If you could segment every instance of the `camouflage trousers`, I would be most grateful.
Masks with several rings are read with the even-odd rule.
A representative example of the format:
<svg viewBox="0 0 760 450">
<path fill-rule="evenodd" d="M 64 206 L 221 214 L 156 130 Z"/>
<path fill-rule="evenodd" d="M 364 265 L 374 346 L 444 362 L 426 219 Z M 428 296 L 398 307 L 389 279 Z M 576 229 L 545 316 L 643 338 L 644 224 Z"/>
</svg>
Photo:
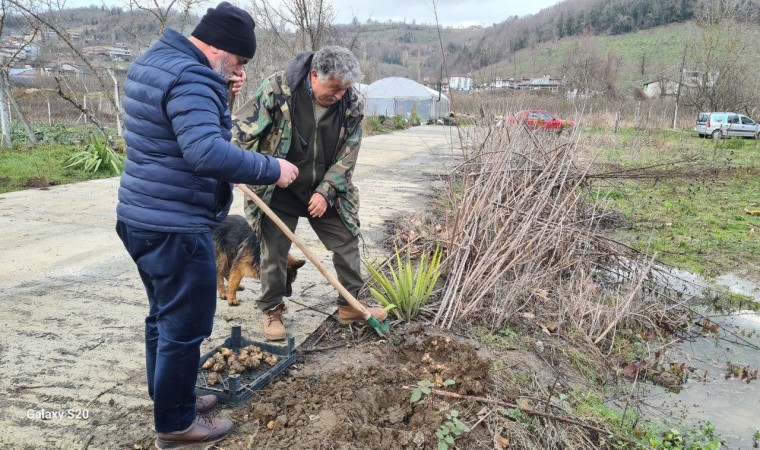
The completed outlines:
<svg viewBox="0 0 760 450">
<path fill-rule="evenodd" d="M 326 248 L 333 253 L 332 259 L 338 280 L 356 298 L 364 283 L 361 274 L 361 265 L 358 237 L 352 235 L 339 216 L 334 210 L 328 210 L 322 218 L 308 218 L 310 225 Z M 286 291 L 287 273 L 287 256 L 292 244 L 288 237 L 264 214 L 261 219 L 261 256 L 260 275 L 262 295 L 257 301 L 257 305 L 262 312 L 270 310 L 283 302 Z M 274 211 L 293 233 L 298 225 L 299 217 L 278 211 Z M 340 297 L 337 304 L 342 305 L 349 304 Z"/>
</svg>

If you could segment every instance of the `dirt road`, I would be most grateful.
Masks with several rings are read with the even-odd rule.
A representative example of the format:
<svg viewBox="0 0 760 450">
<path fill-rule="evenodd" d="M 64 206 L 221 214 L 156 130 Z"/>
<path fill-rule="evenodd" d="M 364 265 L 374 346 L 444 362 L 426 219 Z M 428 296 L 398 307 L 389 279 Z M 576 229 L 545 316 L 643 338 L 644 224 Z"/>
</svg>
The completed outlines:
<svg viewBox="0 0 760 450">
<path fill-rule="evenodd" d="M 114 231 L 117 177 L 41 190 L 31 190 L 0 195 L 0 300 L 0 324 L 4 331 L 0 337 L 0 392 L 5 393 L 0 415 L 0 448 L 26 449 L 81 448 L 130 448 L 134 436 L 143 436 L 153 428 L 151 406 L 144 380 L 143 320 L 148 307 L 143 288 L 133 264 Z M 421 196 L 459 153 L 455 148 L 456 130 L 446 127 L 426 126 L 364 139 L 355 178 L 362 200 L 360 212 L 363 234 L 369 254 L 379 255 L 384 221 L 406 212 L 414 211 L 422 205 Z M 287 324 L 300 344 L 334 309 L 335 292 L 310 264 L 299 272 Z M 240 294 L 241 306 L 229 307 L 223 300 L 218 303 L 214 333 L 204 345 L 204 351 L 220 343 L 229 334 L 231 324 L 241 323 L 244 335 L 259 341 L 259 317 L 254 301 L 259 291 L 258 283 L 244 279 L 247 289 Z M 297 232 L 328 266 L 332 266 L 327 253 L 304 222 Z M 237 193 L 232 213 L 242 213 L 241 193 Z"/>
</svg>

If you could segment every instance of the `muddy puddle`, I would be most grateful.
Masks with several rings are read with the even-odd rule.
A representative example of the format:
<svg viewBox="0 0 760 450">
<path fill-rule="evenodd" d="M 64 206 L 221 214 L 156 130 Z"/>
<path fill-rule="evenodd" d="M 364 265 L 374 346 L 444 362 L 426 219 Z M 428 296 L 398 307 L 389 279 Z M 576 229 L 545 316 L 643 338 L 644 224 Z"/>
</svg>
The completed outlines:
<svg viewBox="0 0 760 450">
<path fill-rule="evenodd" d="M 717 333 L 705 331 L 704 335 L 692 341 L 681 344 L 677 352 L 682 360 L 690 370 L 688 381 L 678 393 L 655 389 L 645 397 L 652 416 L 679 423 L 683 429 L 688 426 L 696 427 L 706 422 L 711 422 L 728 449 L 756 449 L 754 436 L 760 429 L 760 380 L 750 378 L 760 367 L 760 315 L 749 310 L 719 317 L 711 317 L 711 321 L 721 326 Z M 725 275 L 717 278 L 716 284 L 727 287 L 734 292 L 746 295 L 760 303 L 760 286 L 753 282 L 734 275 Z M 705 281 L 692 274 L 679 272 L 679 277 L 704 285 Z"/>
</svg>

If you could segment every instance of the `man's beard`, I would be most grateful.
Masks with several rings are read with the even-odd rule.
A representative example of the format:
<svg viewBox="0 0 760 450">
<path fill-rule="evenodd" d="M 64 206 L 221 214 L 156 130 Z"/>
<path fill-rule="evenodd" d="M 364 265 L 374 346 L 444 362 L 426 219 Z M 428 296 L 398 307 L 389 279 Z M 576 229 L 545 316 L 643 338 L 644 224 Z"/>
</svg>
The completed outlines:
<svg viewBox="0 0 760 450">
<path fill-rule="evenodd" d="M 229 81 L 230 77 L 234 75 L 233 71 L 230 69 L 226 63 L 229 55 L 225 52 L 223 56 L 218 60 L 214 68 L 215 71 L 220 74 L 225 81 Z"/>
</svg>

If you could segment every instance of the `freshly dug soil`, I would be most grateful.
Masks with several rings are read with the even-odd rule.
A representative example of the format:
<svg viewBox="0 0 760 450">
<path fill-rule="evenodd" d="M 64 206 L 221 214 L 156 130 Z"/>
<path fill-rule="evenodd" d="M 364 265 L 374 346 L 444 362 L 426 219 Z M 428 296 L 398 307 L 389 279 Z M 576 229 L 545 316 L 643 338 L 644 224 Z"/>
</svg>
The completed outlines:
<svg viewBox="0 0 760 450">
<path fill-rule="evenodd" d="M 446 406 L 457 410 L 462 421 L 474 429 L 456 439 L 459 448 L 489 448 L 487 429 L 473 426 L 477 421 L 477 405 L 462 403 L 454 404 L 453 400 L 424 396 L 420 402 L 414 404 L 410 401 L 412 390 L 419 381 L 427 380 L 438 384 L 438 388 L 461 394 L 483 396 L 489 385 L 490 360 L 478 356 L 475 346 L 469 342 L 421 325 L 398 325 L 391 329 L 392 337 L 386 340 L 375 336 L 369 328 L 348 330 L 329 318 L 302 347 L 301 356 L 291 369 L 254 394 L 243 406 L 221 411 L 235 422 L 236 428 L 233 434 L 220 444 L 225 449 L 277 448 L 300 449 L 402 449 L 437 448 L 438 440 L 435 434 L 446 418 L 439 410 Z M 453 379 L 455 384 L 443 388 L 442 381 Z"/>
</svg>

